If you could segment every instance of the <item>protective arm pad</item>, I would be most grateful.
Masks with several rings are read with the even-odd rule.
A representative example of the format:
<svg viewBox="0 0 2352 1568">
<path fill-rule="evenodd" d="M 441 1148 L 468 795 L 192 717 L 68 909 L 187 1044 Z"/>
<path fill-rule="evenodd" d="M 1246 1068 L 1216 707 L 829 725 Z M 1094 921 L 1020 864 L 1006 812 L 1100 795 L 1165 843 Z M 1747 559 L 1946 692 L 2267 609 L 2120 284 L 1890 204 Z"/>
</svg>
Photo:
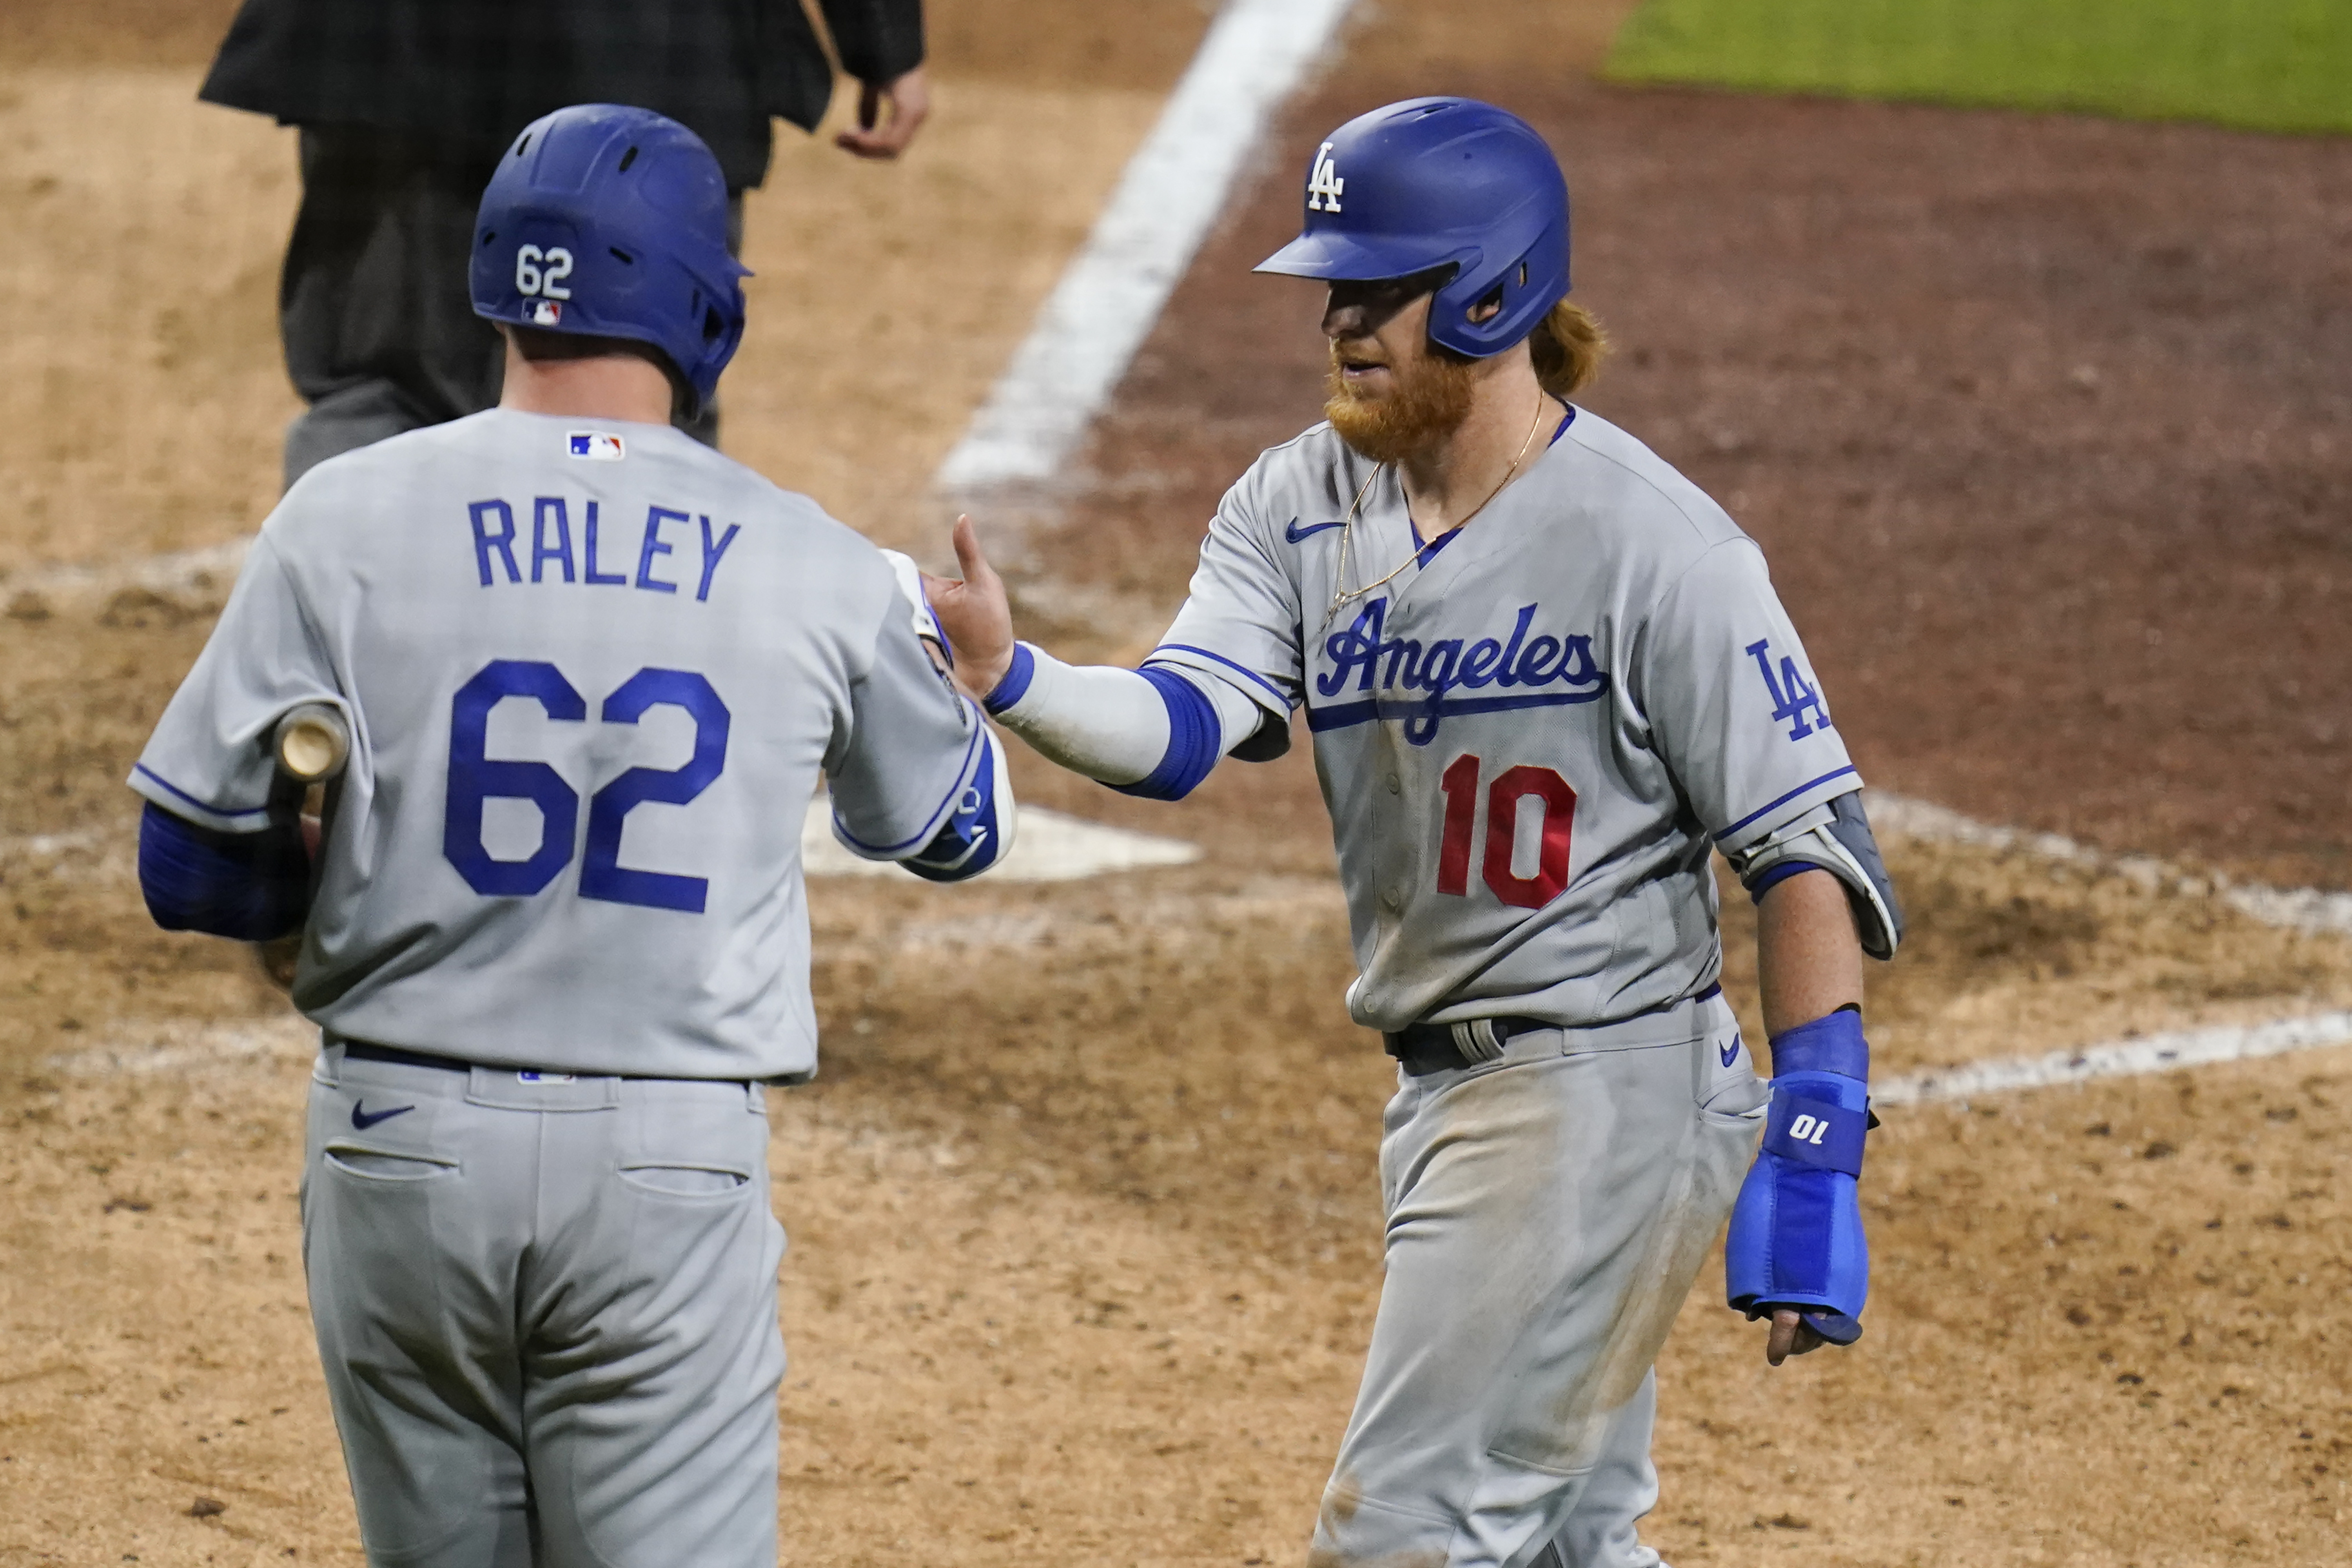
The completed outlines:
<svg viewBox="0 0 2352 1568">
<path fill-rule="evenodd" d="M 193 931 L 248 942 L 270 941 L 300 929 L 307 919 L 310 899 L 309 866 L 298 826 L 288 820 L 252 833 L 230 834 L 192 824 L 148 803 L 142 815 L 138 872 L 144 900 L 156 925 L 167 931 Z"/>
<path fill-rule="evenodd" d="M 1217 759 L 1256 733 L 1260 709 L 1245 693 L 1201 672 L 1155 663 L 1140 670 L 1066 665 L 1028 644 L 1020 643 L 1009 671 L 983 704 L 1001 723 L 1053 762 L 1126 793 L 1159 799 L 1181 799 L 1206 775 Z"/>
<path fill-rule="evenodd" d="M 916 875 L 939 883 L 969 879 L 1001 863 L 1012 849 L 1017 826 L 1017 812 L 1003 749 L 985 730 L 979 740 L 982 753 L 971 780 L 955 804 L 945 825 L 922 850 L 900 863 Z"/>
<path fill-rule="evenodd" d="M 1866 819 L 1860 792 L 1853 790 L 1803 816 L 1732 861 L 1744 885 L 1758 901 L 1771 885 L 1801 870 L 1817 868 L 1835 875 L 1847 890 L 1864 952 L 1874 959 L 1889 960 L 1898 949 L 1905 927 L 1901 906 Z"/>
<path fill-rule="evenodd" d="M 1857 1195 L 1864 1137 L 1868 1125 L 1868 1048 L 1858 1012 L 1842 1010 L 1773 1037 L 1772 1099 L 1763 1144 L 1735 1204 L 1726 1244 L 1727 1303 L 1752 1320 L 1785 1307 L 1797 1308 L 1824 1340 L 1851 1344 L 1863 1331 L 1858 1320 L 1867 1297 L 1868 1247 Z"/>
</svg>

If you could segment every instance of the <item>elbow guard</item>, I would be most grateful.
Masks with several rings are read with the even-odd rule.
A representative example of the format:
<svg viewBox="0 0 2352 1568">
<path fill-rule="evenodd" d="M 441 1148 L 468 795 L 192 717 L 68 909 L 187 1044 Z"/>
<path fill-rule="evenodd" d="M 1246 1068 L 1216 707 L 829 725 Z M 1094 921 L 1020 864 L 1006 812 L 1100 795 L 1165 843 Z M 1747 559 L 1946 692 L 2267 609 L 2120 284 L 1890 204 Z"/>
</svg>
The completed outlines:
<svg viewBox="0 0 2352 1568">
<path fill-rule="evenodd" d="M 1261 710 L 1256 729 L 1229 749 L 1227 754 L 1238 761 L 1249 763 L 1262 763 L 1274 761 L 1287 753 L 1291 744 L 1290 721 L 1287 716 L 1278 717 L 1271 712 Z"/>
<path fill-rule="evenodd" d="M 1864 950 L 1872 959 L 1890 960 L 1900 945 L 1904 926 L 1901 906 L 1869 826 L 1859 790 L 1843 795 L 1732 860 L 1743 884 L 1758 900 L 1769 886 L 1801 868 L 1815 868 L 1829 871 L 1843 883 L 1853 910 Z"/>
<path fill-rule="evenodd" d="M 971 778 L 957 800 L 944 826 L 923 849 L 901 862 L 911 872 L 929 880 L 945 883 L 971 879 L 1002 862 L 1013 847 L 1018 816 L 1003 750 L 993 735 L 983 731 L 981 740 L 982 755 Z"/>
</svg>

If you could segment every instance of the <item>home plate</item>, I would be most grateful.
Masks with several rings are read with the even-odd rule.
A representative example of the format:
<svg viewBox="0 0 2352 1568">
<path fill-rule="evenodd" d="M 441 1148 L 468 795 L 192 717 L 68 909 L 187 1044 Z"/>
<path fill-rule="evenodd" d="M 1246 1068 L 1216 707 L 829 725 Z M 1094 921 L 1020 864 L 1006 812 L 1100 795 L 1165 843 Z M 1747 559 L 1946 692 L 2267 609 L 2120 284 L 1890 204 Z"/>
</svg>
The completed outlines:
<svg viewBox="0 0 2352 1568">
<path fill-rule="evenodd" d="M 1003 863 L 985 873 L 986 880 L 1053 881 L 1076 879 L 1115 871 L 1188 864 L 1202 858 L 1199 846 L 1185 841 L 1116 828 L 1060 813 L 1022 805 L 1013 851 Z M 812 804 L 804 821 L 802 842 L 803 869 L 809 876 L 914 876 L 894 862 L 863 860 L 840 846 L 831 832 L 829 798 L 820 795 Z"/>
</svg>

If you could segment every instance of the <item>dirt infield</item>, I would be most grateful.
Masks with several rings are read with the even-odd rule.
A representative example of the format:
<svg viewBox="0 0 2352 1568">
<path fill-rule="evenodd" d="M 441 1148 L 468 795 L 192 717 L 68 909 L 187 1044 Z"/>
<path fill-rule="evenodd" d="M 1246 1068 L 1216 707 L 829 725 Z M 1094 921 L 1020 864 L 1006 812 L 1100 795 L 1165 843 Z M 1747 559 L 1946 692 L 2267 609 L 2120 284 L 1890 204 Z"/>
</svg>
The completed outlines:
<svg viewBox="0 0 2352 1568">
<path fill-rule="evenodd" d="M 1871 778 L 1969 812 L 2284 879 L 2347 884 L 2344 599 L 2342 314 L 2345 146 L 2079 121 L 1601 91 L 1575 84 L 1624 5 L 1499 0 L 1472 26 L 1432 0 L 1389 0 L 1365 13 L 1185 283 L 1069 486 L 997 505 L 1000 530 L 1025 516 L 1027 627 L 1068 653 L 1140 652 L 1179 597 L 1208 507 L 1256 448 L 1313 418 L 1312 292 L 1244 273 L 1286 230 L 1311 135 L 1348 111 L 1408 91 L 1478 89 L 1530 111 L 1573 155 L 1582 289 L 1625 351 L 1593 401 L 1713 489 L 1762 537 Z M 794 1564 L 1295 1563 L 1354 1387 L 1379 1279 L 1374 1143 L 1391 1073 L 1338 1003 L 1351 967 L 1313 770 L 1298 753 L 1160 808 L 1018 761 L 1023 798 L 1200 841 L 1200 864 L 1079 883 L 937 889 L 858 880 L 814 889 L 824 1077 L 774 1100 L 776 1202 L 787 1227 L 784 1560 Z M 2342 1555 L 2352 1449 L 2351 1051 L 2153 1079 L 1903 1111 L 1874 1141 L 1866 1193 L 1878 1269 L 1866 1340 L 1774 1373 L 1703 1278 L 1662 1363 L 1664 1501 L 1649 1530 L 1676 1564 L 2305 1565 Z M 217 592 L 33 605 L 0 624 L 0 1563 L 247 1563 L 361 1560 L 306 1320 L 294 1214 L 306 1038 L 234 949 L 153 931 L 138 903 L 123 773 L 207 628 Z M 135 26 L 77 34 L 47 0 L 0 21 L 0 127 L 41 137 L 0 171 L 0 219 L 56 241 L 3 263 L 8 482 L 46 507 L 0 522 L 0 568 L 90 561 L 232 537 L 269 497 L 285 395 L 268 310 L 291 157 L 283 134 L 184 106 L 222 5 L 129 6 Z M 878 177 L 792 142 L 752 223 L 760 318 L 730 391 L 735 449 L 894 542 L 933 540 L 944 510 L 922 479 L 958 433 L 1200 34 L 1201 6 L 1001 0 L 936 7 L 944 107 L 918 162 Z M 1905 961 L 1872 977 L 1872 1035 L 1888 1072 L 2352 1002 L 2352 942 L 2263 929 L 2198 889 L 2012 852 L 1895 840 L 1888 851 L 1915 917 Z M 1752 930 L 1741 899 L 1727 907 L 1727 984 L 1752 1014 Z M 137 245 L 199 236 L 192 300 Z"/>
</svg>

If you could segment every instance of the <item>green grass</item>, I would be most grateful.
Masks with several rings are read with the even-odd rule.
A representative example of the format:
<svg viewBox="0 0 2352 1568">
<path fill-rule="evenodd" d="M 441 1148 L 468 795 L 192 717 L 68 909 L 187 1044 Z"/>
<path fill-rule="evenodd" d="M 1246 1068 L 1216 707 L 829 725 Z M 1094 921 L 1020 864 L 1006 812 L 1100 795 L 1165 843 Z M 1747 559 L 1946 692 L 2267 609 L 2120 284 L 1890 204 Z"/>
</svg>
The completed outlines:
<svg viewBox="0 0 2352 1568">
<path fill-rule="evenodd" d="M 2201 120 L 2242 128 L 2287 132 L 2352 132 L 2352 0 L 1648 0 L 1622 26 L 1605 69 L 1609 79 L 1628 83 L 1709 85 L 1752 90 L 2095 112 L 2131 118 Z"/>
</svg>

